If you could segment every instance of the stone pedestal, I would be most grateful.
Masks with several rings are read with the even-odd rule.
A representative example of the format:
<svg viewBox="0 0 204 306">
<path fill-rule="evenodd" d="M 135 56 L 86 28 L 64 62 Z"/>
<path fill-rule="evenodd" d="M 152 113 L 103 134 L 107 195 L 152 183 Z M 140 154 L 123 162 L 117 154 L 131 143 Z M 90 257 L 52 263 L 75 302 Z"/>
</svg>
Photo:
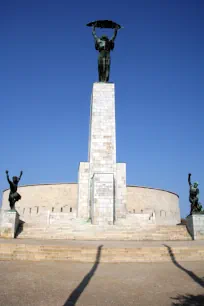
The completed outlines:
<svg viewBox="0 0 204 306">
<path fill-rule="evenodd" d="M 112 173 L 107 174 L 103 173 L 95 173 L 92 180 L 92 184 L 91 197 L 92 195 L 91 204 L 91 215 L 92 223 L 95 224 L 101 225 L 106 224 L 112 225 L 114 221 L 114 178 Z"/>
<path fill-rule="evenodd" d="M 79 169 L 78 196 L 77 216 L 84 218 L 91 218 L 93 224 L 112 224 L 119 218 L 125 218 L 126 214 L 126 166 L 124 163 L 120 164 L 116 164 L 116 138 L 115 115 L 115 85 L 112 83 L 94 83 L 91 100 L 90 117 L 89 146 L 88 163 L 80 163 Z"/>
<path fill-rule="evenodd" d="M 200 214 L 196 213 L 198 214 L 193 214 L 188 216 L 186 219 L 187 223 L 187 227 L 189 232 L 192 237 L 193 240 L 204 240 L 204 214 Z"/>
<path fill-rule="evenodd" d="M 15 236 L 19 223 L 19 215 L 17 211 L 13 210 L 9 210 L 7 211 L 2 211 L 1 214 L 1 220 L 0 233 L 0 237 L 3 238 L 15 238 Z"/>
</svg>

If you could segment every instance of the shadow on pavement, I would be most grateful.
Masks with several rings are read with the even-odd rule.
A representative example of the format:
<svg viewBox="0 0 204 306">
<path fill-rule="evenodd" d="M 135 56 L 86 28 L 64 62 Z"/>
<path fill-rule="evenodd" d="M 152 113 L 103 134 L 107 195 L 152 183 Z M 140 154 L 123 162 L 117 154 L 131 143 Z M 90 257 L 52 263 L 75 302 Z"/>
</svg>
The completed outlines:
<svg viewBox="0 0 204 306">
<path fill-rule="evenodd" d="M 89 272 L 83 279 L 80 283 L 74 290 L 70 295 L 67 300 L 63 305 L 64 306 L 71 306 L 75 305 L 80 296 L 83 292 L 89 283 L 92 277 L 93 277 L 96 270 L 100 262 L 101 252 L 101 248 L 102 250 L 103 245 L 99 246 L 98 248 L 95 262 L 92 268 Z"/>
<path fill-rule="evenodd" d="M 172 303 L 172 306 L 203 306 L 204 304 L 204 295 L 180 295 L 175 298 L 172 298 L 175 302 Z"/>
<path fill-rule="evenodd" d="M 204 281 L 203 279 L 199 277 L 191 271 L 188 270 L 183 267 L 176 261 L 175 256 L 172 250 L 168 245 L 164 244 L 163 244 L 166 248 L 167 246 L 168 251 L 172 261 L 175 265 L 176 266 L 180 269 L 186 273 L 198 284 L 202 287 L 204 287 Z M 189 304 L 183 304 L 186 305 L 191 305 Z M 192 305 L 194 305 L 193 303 Z M 197 305 L 196 303 L 195 305 Z"/>
</svg>

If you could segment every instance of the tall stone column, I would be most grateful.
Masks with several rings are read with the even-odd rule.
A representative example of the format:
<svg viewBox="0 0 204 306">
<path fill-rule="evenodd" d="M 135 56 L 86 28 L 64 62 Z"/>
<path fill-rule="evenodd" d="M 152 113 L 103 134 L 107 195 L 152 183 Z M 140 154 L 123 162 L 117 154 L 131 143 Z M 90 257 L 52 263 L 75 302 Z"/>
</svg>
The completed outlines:
<svg viewBox="0 0 204 306">
<path fill-rule="evenodd" d="M 116 144 L 115 121 L 115 86 L 111 83 L 94 83 L 91 101 L 90 127 L 89 142 L 89 161 L 90 165 L 89 180 L 89 196 L 91 208 L 91 217 L 93 224 L 103 224 L 101 223 L 113 224 L 114 220 L 115 198 L 115 187 L 114 189 L 116 172 Z"/>
<path fill-rule="evenodd" d="M 89 141 L 89 152 L 90 172 L 95 173 L 93 172 L 105 173 L 114 172 L 116 168 L 115 169 L 116 159 L 116 143 L 115 120 L 115 85 L 112 83 L 94 83 L 93 88 L 91 100 L 90 124 Z"/>
<path fill-rule="evenodd" d="M 126 169 L 125 164 L 116 164 L 116 137 L 115 114 L 115 85 L 112 83 L 94 83 L 91 100 L 90 117 L 89 146 L 88 163 L 80 163 L 79 174 L 78 213 L 78 217 L 90 217 L 93 224 L 113 224 L 117 218 L 125 217 L 126 213 Z"/>
</svg>

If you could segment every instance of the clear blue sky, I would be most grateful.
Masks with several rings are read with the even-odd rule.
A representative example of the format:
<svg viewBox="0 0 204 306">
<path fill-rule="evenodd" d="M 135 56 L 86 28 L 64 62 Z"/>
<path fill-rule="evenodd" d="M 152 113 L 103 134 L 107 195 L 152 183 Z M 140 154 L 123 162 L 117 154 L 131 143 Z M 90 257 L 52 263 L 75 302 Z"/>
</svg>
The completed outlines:
<svg viewBox="0 0 204 306">
<path fill-rule="evenodd" d="M 127 184 L 148 186 L 170 190 L 179 194 L 182 217 L 189 213 L 187 174 L 192 171 L 192 179 L 200 182 L 201 200 L 204 204 L 204 148 L 203 144 L 204 128 L 203 116 L 204 112 L 204 44 L 203 40 L 204 22 L 204 0 L 150 0 L 114 1 L 22 0 L 16 1 L 12 0 L 0 2 L 0 40 L 1 44 L 0 63 L 0 191 L 8 187 L 4 170 L 9 169 L 11 175 L 18 175 L 21 169 L 24 171 L 21 184 L 31 184 L 65 182 L 77 182 L 78 162 L 87 161 L 88 147 L 89 114 L 90 98 L 93 82 L 97 81 L 97 55 L 90 29 L 84 24 L 97 19 L 111 19 L 123 25 L 124 29 L 119 32 L 116 40 L 115 49 L 112 53 L 111 81 L 116 83 L 117 160 L 127 163 Z"/>
</svg>

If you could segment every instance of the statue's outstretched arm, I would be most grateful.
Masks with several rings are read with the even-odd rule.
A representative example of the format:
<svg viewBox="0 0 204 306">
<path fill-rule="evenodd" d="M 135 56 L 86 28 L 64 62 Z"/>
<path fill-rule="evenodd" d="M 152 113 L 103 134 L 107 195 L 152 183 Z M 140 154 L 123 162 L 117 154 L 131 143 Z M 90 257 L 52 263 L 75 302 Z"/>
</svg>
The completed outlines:
<svg viewBox="0 0 204 306">
<path fill-rule="evenodd" d="M 6 170 L 6 174 L 8 183 L 10 184 L 11 182 L 9 178 L 8 170 Z"/>
<path fill-rule="evenodd" d="M 115 38 L 116 38 L 118 29 L 116 28 L 115 27 L 114 34 L 110 40 L 114 42 Z"/>
<path fill-rule="evenodd" d="M 96 26 L 93 26 L 92 31 L 93 36 L 96 41 L 98 40 L 98 38 L 96 34 L 95 27 Z"/>
<path fill-rule="evenodd" d="M 189 186 L 193 185 L 191 183 L 191 173 L 189 173 L 188 176 L 188 180 Z"/>
<path fill-rule="evenodd" d="M 23 171 L 22 172 L 21 170 L 20 175 L 18 179 L 19 182 L 22 176 L 23 172 Z"/>
</svg>

